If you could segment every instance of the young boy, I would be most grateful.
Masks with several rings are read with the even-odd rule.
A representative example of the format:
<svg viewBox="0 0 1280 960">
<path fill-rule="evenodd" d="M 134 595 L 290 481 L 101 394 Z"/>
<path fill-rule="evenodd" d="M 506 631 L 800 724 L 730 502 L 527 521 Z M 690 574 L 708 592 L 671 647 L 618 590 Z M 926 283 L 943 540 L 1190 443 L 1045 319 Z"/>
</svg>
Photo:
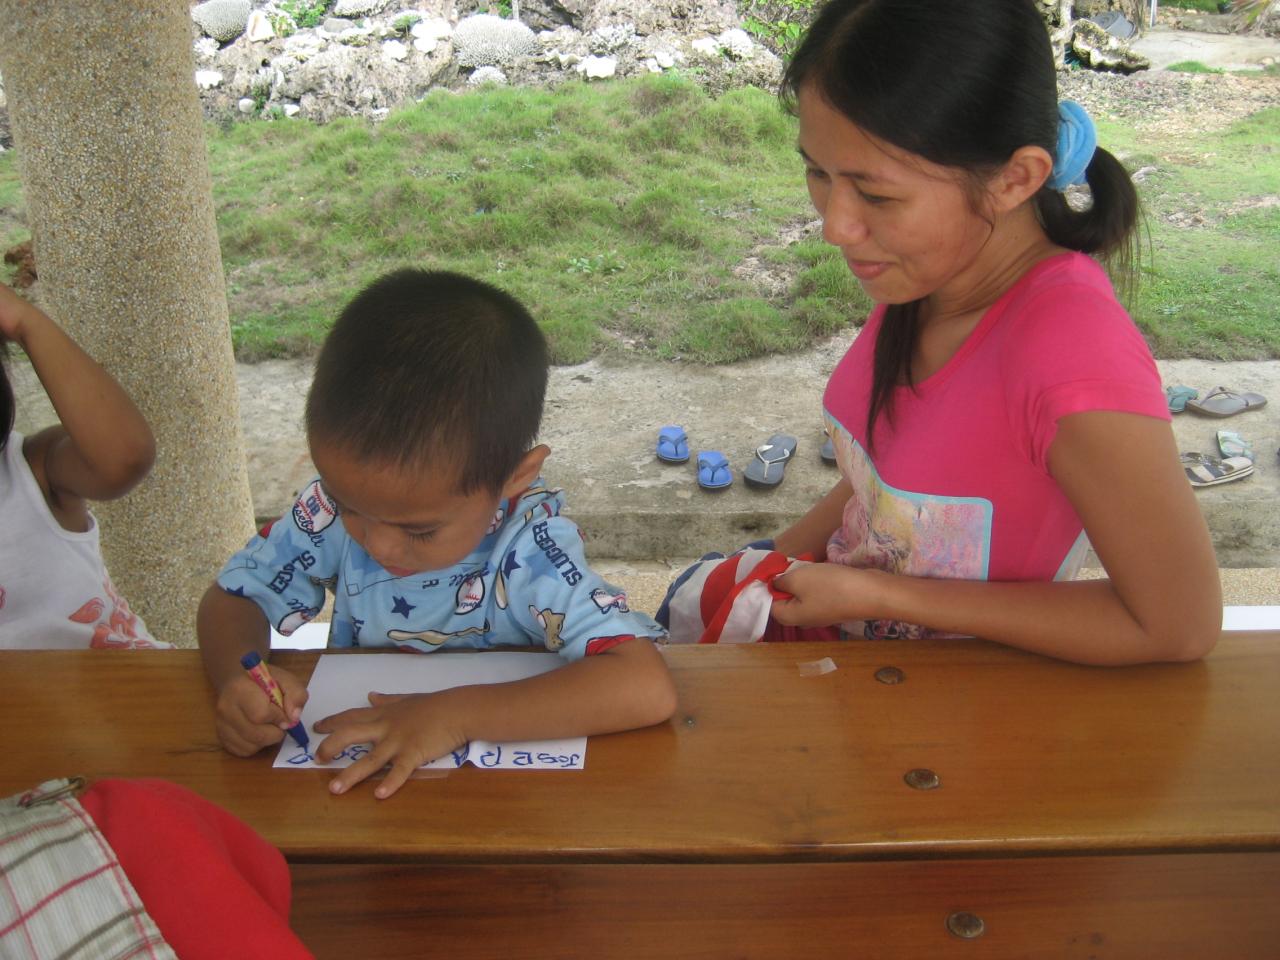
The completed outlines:
<svg viewBox="0 0 1280 960">
<path fill-rule="evenodd" d="M 533 443 L 541 418 L 548 363 L 542 333 L 520 303 L 493 287 L 455 274 L 402 270 L 374 282 L 345 308 L 321 350 L 306 407 L 307 440 L 319 477 L 304 490 L 291 510 L 230 559 L 201 602 L 197 627 L 206 670 L 217 691 L 217 735 L 228 752 L 247 756 L 279 740 L 297 720 L 308 695 L 302 683 L 282 667 L 271 670 L 285 696 L 285 713 L 273 706 L 239 665 L 249 649 L 267 655 L 270 625 L 286 635 L 320 611 L 326 586 L 336 595 L 329 641 L 333 646 L 392 647 L 415 651 L 517 644 L 544 646 L 569 660 L 562 668 L 525 680 L 407 696 L 369 695 L 371 706 L 327 717 L 314 728 L 327 735 L 315 752 L 325 762 L 353 743 L 373 741 L 374 750 L 332 778 L 330 789 L 338 794 L 390 764 L 374 795 L 390 797 L 416 768 L 474 739 L 531 740 L 620 731 L 662 722 L 676 709 L 673 683 L 652 641 L 664 632 L 652 619 L 628 609 L 625 597 L 588 568 L 576 525 L 559 515 L 563 498 L 538 478 L 549 447 Z"/>
</svg>

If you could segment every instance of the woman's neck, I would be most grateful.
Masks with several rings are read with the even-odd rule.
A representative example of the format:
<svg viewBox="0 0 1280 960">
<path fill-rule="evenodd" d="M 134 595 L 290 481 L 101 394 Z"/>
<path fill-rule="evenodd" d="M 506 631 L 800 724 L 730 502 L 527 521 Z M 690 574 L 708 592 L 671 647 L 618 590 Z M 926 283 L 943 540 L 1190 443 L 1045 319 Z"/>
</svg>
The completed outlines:
<svg viewBox="0 0 1280 960">
<path fill-rule="evenodd" d="M 983 313 L 1020 279 L 1029 270 L 1043 260 L 1065 251 L 1051 242 L 1040 225 L 1031 204 L 1027 203 L 997 221 L 990 236 L 973 260 L 945 285 L 926 298 L 922 313 L 923 326 L 956 324 L 975 326 Z"/>
</svg>

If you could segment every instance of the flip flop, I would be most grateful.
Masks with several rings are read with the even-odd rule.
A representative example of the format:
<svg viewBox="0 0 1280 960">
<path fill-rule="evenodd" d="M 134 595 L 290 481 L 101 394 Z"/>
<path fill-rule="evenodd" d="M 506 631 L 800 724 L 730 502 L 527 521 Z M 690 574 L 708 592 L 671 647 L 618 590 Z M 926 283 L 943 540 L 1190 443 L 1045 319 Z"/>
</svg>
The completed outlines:
<svg viewBox="0 0 1280 960">
<path fill-rule="evenodd" d="M 798 439 L 789 435 L 778 434 L 770 437 L 768 441 L 756 448 L 755 457 L 743 472 L 744 481 L 750 486 L 770 488 L 778 486 L 784 478 L 786 463 L 792 458 L 798 445 Z"/>
<path fill-rule="evenodd" d="M 668 425 L 660 428 L 656 448 L 656 455 L 659 460 L 669 463 L 683 463 L 688 461 L 689 455 L 686 435 L 682 427 L 675 425 Z"/>
<path fill-rule="evenodd" d="M 731 485 L 733 479 L 727 458 L 720 451 L 700 451 L 697 458 L 699 487 L 709 490 L 721 490 Z"/>
<path fill-rule="evenodd" d="M 832 465 L 837 465 L 837 459 L 833 441 L 828 434 L 825 439 L 820 449 L 820 457 L 825 464 Z"/>
<path fill-rule="evenodd" d="M 1182 385 L 1177 385 L 1164 388 L 1169 411 L 1173 413 L 1184 412 L 1188 401 L 1198 397 L 1198 391 L 1193 388 Z"/>
<path fill-rule="evenodd" d="M 1219 430 L 1216 435 L 1218 447 L 1221 454 L 1224 458 L 1241 457 L 1253 461 L 1254 457 L 1250 442 L 1242 437 L 1237 432 L 1231 431 Z"/>
<path fill-rule="evenodd" d="M 1231 457 L 1222 459 L 1198 453 L 1183 453 L 1180 458 L 1187 478 L 1193 487 L 1206 487 L 1244 478 L 1251 474 L 1255 468 L 1253 462 L 1243 457 Z"/>
<path fill-rule="evenodd" d="M 1246 410 L 1261 408 L 1267 403 L 1266 398 L 1257 393 L 1238 393 L 1219 386 L 1201 399 L 1187 401 L 1186 408 L 1203 415 L 1218 417 L 1225 417 L 1234 415 Z"/>
</svg>

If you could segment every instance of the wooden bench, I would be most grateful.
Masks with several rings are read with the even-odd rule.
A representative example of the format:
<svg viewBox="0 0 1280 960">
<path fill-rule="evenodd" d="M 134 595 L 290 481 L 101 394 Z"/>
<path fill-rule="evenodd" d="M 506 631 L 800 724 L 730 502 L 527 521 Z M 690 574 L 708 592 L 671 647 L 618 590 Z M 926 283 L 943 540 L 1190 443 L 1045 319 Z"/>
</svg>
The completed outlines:
<svg viewBox="0 0 1280 960">
<path fill-rule="evenodd" d="M 1228 634 L 1206 662 L 1107 669 L 1074 666 L 978 641 L 667 648 L 680 693 L 680 710 L 668 725 L 591 740 L 583 772 L 491 771 L 465 767 L 442 778 L 414 780 L 390 801 L 377 802 L 367 788 L 337 799 L 326 792 L 327 773 L 272 770 L 270 751 L 245 761 L 225 755 L 214 741 L 211 700 L 196 653 L 0 653 L 0 699 L 18 732 L 0 780 L 4 795 L 56 775 L 167 777 L 238 813 L 285 852 L 295 877 L 294 926 L 319 957 L 843 958 L 1004 957 L 1275 958 L 1280 936 L 1280 632 Z M 273 658 L 306 674 L 317 655 L 296 652 Z M 826 659 L 837 669 L 808 677 L 799 665 Z"/>
</svg>

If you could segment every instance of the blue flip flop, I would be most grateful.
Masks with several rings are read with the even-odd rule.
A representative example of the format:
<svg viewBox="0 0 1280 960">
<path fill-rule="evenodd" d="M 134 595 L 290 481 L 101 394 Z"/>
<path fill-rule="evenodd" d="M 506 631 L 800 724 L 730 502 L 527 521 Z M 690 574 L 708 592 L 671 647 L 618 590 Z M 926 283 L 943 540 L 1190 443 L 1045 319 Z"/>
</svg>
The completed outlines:
<svg viewBox="0 0 1280 960">
<path fill-rule="evenodd" d="M 683 428 L 677 425 L 666 425 L 660 429 L 656 447 L 656 455 L 659 460 L 669 463 L 683 463 L 689 460 L 689 450 L 687 444 L 687 438 Z"/>
<path fill-rule="evenodd" d="M 1190 387 L 1182 385 L 1176 385 L 1165 388 L 1167 403 L 1170 413 L 1180 413 L 1185 411 L 1188 401 L 1199 398 L 1198 391 Z"/>
<path fill-rule="evenodd" d="M 718 490 L 726 488 L 732 484 L 733 477 L 729 467 L 729 462 L 722 452 L 716 451 L 700 451 L 697 458 L 699 487 L 709 490 Z"/>
</svg>

